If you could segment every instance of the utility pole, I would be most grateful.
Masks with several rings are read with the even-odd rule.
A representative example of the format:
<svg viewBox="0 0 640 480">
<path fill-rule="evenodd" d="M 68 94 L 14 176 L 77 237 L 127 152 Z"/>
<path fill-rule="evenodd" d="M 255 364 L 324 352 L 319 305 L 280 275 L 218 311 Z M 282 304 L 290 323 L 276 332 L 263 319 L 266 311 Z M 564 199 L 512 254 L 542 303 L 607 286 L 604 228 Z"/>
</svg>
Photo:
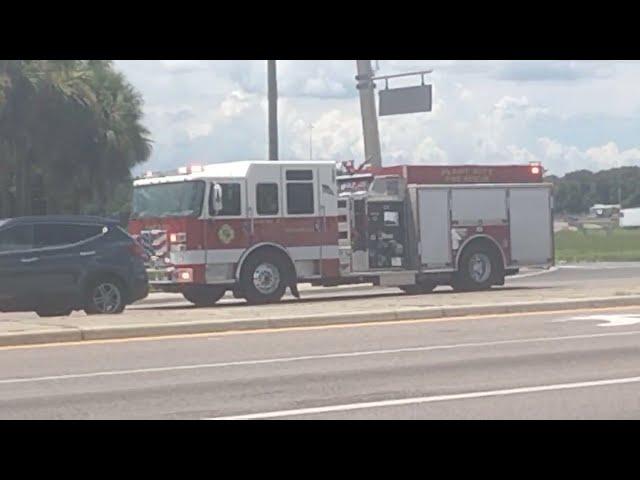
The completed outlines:
<svg viewBox="0 0 640 480">
<path fill-rule="evenodd" d="M 617 190 L 618 204 L 622 209 L 622 174 L 619 169 L 616 176 L 617 182 Z"/>
<path fill-rule="evenodd" d="M 268 160 L 276 161 L 279 159 L 278 154 L 278 114 L 277 105 L 278 101 L 277 82 L 276 60 L 267 60 L 268 72 L 268 124 L 269 146 L 269 156 Z"/>
<path fill-rule="evenodd" d="M 358 81 L 357 88 L 359 91 L 365 152 L 365 160 L 375 167 L 381 167 L 382 163 L 378 124 L 378 119 L 375 100 L 375 84 L 372 79 L 374 75 L 371 63 L 371 60 L 357 60 L 357 73 L 356 80 Z"/>
<path fill-rule="evenodd" d="M 314 125 L 312 124 L 310 124 L 310 156 L 309 158 L 311 162 L 313 158 L 313 131 Z"/>
</svg>

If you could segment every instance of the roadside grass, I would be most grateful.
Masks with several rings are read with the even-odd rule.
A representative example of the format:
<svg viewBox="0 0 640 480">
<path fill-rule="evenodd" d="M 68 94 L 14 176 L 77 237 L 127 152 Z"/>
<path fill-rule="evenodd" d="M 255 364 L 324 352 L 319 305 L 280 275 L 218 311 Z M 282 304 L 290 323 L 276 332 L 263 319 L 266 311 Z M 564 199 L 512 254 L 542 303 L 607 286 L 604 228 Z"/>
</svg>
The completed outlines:
<svg viewBox="0 0 640 480">
<path fill-rule="evenodd" d="M 608 235 L 604 230 L 591 230 L 584 233 L 573 231 L 560 231 L 555 234 L 556 250 L 556 261 L 578 262 L 615 261 L 640 261 L 640 230 L 629 230 L 615 229 Z"/>
</svg>

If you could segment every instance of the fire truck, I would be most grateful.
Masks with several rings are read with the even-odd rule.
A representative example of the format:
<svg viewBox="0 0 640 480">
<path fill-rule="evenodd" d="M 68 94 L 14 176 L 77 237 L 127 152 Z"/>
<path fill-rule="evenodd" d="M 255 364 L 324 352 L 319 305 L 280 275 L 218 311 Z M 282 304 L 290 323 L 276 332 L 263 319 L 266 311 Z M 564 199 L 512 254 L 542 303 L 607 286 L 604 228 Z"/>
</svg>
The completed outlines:
<svg viewBox="0 0 640 480">
<path fill-rule="evenodd" d="M 436 166 L 414 165 L 354 169 L 352 164 L 314 161 L 246 161 L 181 168 L 176 172 L 149 173 L 135 180 L 130 233 L 139 239 L 149 254 L 151 283 L 158 290 L 180 293 L 196 306 L 212 306 L 228 291 L 252 304 L 278 302 L 288 288 L 298 298 L 298 283 L 329 286 L 361 283 L 384 287 L 397 287 L 410 294 L 429 293 L 438 285 L 449 285 L 459 291 L 482 290 L 504 284 L 505 276 L 516 274 L 522 266 L 548 268 L 554 264 L 552 185 L 543 182 L 543 167 L 539 164 L 504 166 Z"/>
</svg>

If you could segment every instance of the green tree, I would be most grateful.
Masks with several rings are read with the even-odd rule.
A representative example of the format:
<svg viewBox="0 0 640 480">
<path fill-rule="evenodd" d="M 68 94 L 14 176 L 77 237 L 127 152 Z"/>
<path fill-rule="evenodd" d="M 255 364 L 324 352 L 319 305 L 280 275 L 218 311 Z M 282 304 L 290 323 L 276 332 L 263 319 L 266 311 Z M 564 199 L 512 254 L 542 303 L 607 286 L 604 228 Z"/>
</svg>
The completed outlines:
<svg viewBox="0 0 640 480">
<path fill-rule="evenodd" d="M 151 152 L 151 143 L 148 132 L 142 125 L 142 99 L 121 73 L 117 72 L 110 61 L 15 61 L 1 60 L 0 65 L 0 158 L 2 215 L 32 213 L 31 188 L 39 182 L 43 186 L 47 213 L 115 213 L 112 208 L 124 206 L 122 200 L 113 198 L 123 192 L 121 185 L 131 183 L 130 171 L 135 165 L 147 160 Z"/>
<path fill-rule="evenodd" d="M 545 179 L 554 184 L 555 207 L 557 212 L 566 213 L 583 213 L 588 211 L 591 206 L 597 203 L 608 204 L 616 204 L 621 200 L 622 208 L 640 207 L 640 167 L 630 166 L 614 169 L 604 170 L 594 173 L 587 170 L 582 170 L 569 173 L 562 177 L 550 176 Z"/>
</svg>

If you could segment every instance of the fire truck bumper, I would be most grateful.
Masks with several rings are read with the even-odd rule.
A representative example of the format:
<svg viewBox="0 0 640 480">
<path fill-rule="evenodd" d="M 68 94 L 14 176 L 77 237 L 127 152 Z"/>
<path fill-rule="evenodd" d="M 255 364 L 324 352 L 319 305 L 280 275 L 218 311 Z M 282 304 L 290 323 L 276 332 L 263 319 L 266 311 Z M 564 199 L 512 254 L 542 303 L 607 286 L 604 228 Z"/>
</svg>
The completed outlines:
<svg viewBox="0 0 640 480">
<path fill-rule="evenodd" d="M 147 270 L 149 280 L 149 284 L 153 290 L 171 293 L 181 293 L 184 289 L 184 287 L 194 284 L 194 273 L 192 268 L 178 268 L 156 269 L 151 268 Z"/>
</svg>

